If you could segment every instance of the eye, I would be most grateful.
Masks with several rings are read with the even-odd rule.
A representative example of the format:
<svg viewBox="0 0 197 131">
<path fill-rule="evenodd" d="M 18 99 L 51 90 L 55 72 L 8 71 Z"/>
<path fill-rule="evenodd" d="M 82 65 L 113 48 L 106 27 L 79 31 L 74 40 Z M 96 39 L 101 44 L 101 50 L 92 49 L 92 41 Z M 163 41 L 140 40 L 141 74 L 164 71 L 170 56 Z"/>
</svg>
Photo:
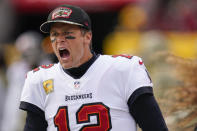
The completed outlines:
<svg viewBox="0 0 197 131">
<path fill-rule="evenodd" d="M 73 32 L 65 31 L 64 34 L 66 37 L 64 38 L 69 39 L 75 39 L 75 36 L 71 35 L 73 34 Z"/>
<path fill-rule="evenodd" d="M 53 37 L 59 36 L 58 35 L 58 33 L 56 32 L 52 32 L 49 34 Z"/>
<path fill-rule="evenodd" d="M 65 30 L 64 35 L 69 35 L 73 33 L 73 32 L 66 31 Z"/>
</svg>

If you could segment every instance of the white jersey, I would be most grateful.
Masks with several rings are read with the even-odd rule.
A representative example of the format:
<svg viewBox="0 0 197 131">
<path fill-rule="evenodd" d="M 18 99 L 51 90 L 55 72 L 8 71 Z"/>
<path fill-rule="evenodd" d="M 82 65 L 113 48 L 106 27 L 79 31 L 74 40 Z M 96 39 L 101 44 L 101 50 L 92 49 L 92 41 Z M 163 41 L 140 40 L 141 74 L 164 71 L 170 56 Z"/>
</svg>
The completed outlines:
<svg viewBox="0 0 197 131">
<path fill-rule="evenodd" d="M 130 115 L 127 103 L 129 98 L 135 90 L 141 87 L 152 87 L 152 83 L 148 75 L 145 67 L 141 59 L 136 56 L 126 58 L 119 56 L 114 57 L 106 55 L 100 55 L 83 76 L 79 79 L 75 79 L 64 72 L 60 64 L 61 63 L 45 66 L 29 72 L 27 76 L 21 98 L 21 102 L 26 102 L 34 105 L 41 109 L 45 114 L 45 118 L 48 123 L 47 131 L 100 131 L 136 131 L 136 123 L 132 116 Z"/>
</svg>

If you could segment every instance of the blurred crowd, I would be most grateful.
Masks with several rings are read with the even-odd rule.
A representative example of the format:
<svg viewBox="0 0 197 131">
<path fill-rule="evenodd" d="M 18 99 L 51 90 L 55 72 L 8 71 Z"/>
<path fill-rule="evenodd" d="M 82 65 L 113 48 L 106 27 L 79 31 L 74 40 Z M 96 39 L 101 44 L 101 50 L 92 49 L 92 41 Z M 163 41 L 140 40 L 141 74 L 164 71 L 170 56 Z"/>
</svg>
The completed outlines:
<svg viewBox="0 0 197 131">
<path fill-rule="evenodd" d="M 166 3 L 160 3 L 162 10 L 159 10 L 155 15 L 160 15 L 154 21 L 154 17 L 150 16 L 150 9 L 142 4 L 125 6 L 120 12 L 118 18 L 118 24 L 114 28 L 114 30 L 103 40 L 103 48 L 104 54 L 124 54 L 137 55 L 143 58 L 145 64 L 149 71 L 154 84 L 154 88 L 155 94 L 165 118 L 170 131 L 194 131 L 197 126 L 197 78 L 196 76 L 197 62 L 197 10 L 195 7 L 197 2 L 190 0 L 190 2 L 182 0 L 166 1 Z"/>
<path fill-rule="evenodd" d="M 165 118 L 170 131 L 193 131 L 197 126 L 197 78 L 196 74 L 197 68 L 197 0 L 153 0 L 147 3 L 143 3 L 129 4 L 124 7 L 118 12 L 117 25 L 113 29 L 104 39 L 102 45 L 103 54 L 127 54 L 140 56 L 144 61 L 153 81 L 155 94 Z M 20 34 L 13 43 L 4 44 L 0 44 L 0 119 L 0 131 L 18 131 L 22 130 L 25 116 L 23 112 L 18 109 L 21 90 L 24 83 L 26 72 L 43 64 L 49 64 L 55 61 L 55 59 L 51 49 L 50 41 L 48 37 L 45 38 L 38 32 L 30 30 Z"/>
<path fill-rule="evenodd" d="M 18 109 L 19 108 L 19 104 L 20 96 L 24 82 L 26 77 L 26 73 L 31 70 L 39 66 L 45 64 L 43 65 L 49 64 L 53 62 L 53 60 L 51 56 L 51 50 L 49 41 L 47 40 L 48 38 L 43 39 L 41 34 L 37 32 L 33 31 L 28 31 L 19 35 L 14 44 L 7 44 L 1 45 L 1 56 L 0 78 L 0 102 L 1 106 L 0 111 L 0 118 L 1 116 L 0 123 L 0 131 L 20 131 L 23 129 L 24 125 L 24 120 L 25 116 L 24 112 Z"/>
</svg>

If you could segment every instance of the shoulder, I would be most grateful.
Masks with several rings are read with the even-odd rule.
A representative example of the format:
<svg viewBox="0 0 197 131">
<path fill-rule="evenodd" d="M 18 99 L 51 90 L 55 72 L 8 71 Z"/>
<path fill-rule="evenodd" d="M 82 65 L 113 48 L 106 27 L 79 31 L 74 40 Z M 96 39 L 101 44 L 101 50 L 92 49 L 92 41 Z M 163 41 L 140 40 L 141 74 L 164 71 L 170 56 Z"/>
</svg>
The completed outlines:
<svg viewBox="0 0 197 131">
<path fill-rule="evenodd" d="M 141 60 L 143 59 L 138 56 L 134 56 L 122 54 L 120 55 L 101 55 L 102 59 L 102 61 L 106 61 L 109 65 L 110 64 L 111 67 L 119 69 L 130 69 L 134 67 L 135 66 L 139 66 L 144 65 L 143 61 Z"/>
<path fill-rule="evenodd" d="M 46 93 L 43 81 L 49 77 L 54 76 L 54 75 L 56 71 L 59 66 L 58 64 L 50 64 L 48 65 L 43 65 L 28 72 L 26 78 L 21 95 L 21 97 L 20 101 L 26 102 L 37 106 L 38 107 L 42 110 L 44 110 L 44 102 L 46 97 Z"/>
<path fill-rule="evenodd" d="M 103 60 L 107 60 L 118 64 L 119 63 L 123 63 L 121 62 L 126 63 L 134 63 L 136 61 L 140 61 L 143 59 L 138 56 L 134 56 L 125 54 L 121 54 L 119 55 L 101 55 L 101 56 Z"/>
<path fill-rule="evenodd" d="M 49 64 L 47 65 L 42 65 L 32 70 L 27 73 L 26 78 L 29 79 L 36 81 L 37 81 L 43 77 L 49 75 L 47 74 L 55 73 L 55 71 L 58 67 L 58 64 Z"/>
</svg>

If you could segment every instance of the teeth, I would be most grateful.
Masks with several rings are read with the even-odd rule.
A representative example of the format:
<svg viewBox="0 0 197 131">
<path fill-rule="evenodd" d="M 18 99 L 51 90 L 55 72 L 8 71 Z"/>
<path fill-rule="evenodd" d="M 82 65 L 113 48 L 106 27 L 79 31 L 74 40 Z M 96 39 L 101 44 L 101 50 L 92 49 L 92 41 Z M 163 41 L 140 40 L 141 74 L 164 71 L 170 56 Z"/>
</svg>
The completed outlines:
<svg viewBox="0 0 197 131">
<path fill-rule="evenodd" d="M 65 48 L 60 48 L 59 50 L 61 51 L 67 49 Z"/>
</svg>

